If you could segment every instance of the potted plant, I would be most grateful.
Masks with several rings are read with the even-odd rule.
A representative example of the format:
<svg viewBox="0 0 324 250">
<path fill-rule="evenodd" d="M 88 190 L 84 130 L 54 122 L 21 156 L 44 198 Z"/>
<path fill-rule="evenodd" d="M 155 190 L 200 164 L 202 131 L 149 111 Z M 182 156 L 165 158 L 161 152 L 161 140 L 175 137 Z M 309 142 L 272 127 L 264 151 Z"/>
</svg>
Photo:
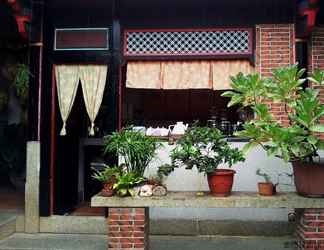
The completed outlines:
<svg viewBox="0 0 324 250">
<path fill-rule="evenodd" d="M 117 182 L 117 181 L 121 174 L 120 168 L 116 167 L 113 167 L 105 166 L 103 170 L 100 171 L 94 168 L 92 168 L 94 172 L 92 176 L 92 178 L 97 180 L 102 183 L 103 187 L 102 191 L 101 192 L 102 196 L 104 196 L 108 197 L 113 196 L 114 192 L 114 186 Z"/>
<path fill-rule="evenodd" d="M 260 169 L 257 169 L 256 174 L 257 175 L 264 178 L 264 182 L 258 182 L 258 190 L 260 195 L 267 196 L 271 196 L 276 193 L 276 185 L 273 184 L 270 177 L 267 173 L 263 173 Z"/>
<path fill-rule="evenodd" d="M 235 171 L 230 169 L 218 169 L 220 164 L 228 164 L 230 167 L 240 161 L 244 161 L 243 155 L 239 149 L 230 147 L 227 141 L 221 131 L 215 128 L 194 126 L 194 127 L 188 129 L 182 138 L 177 140 L 176 147 L 171 153 L 172 167 L 170 167 L 164 172 L 173 171 L 174 167 L 179 167 L 184 165 L 187 169 L 197 168 L 199 172 L 207 175 L 209 187 L 212 195 L 217 196 L 222 196 L 222 197 L 230 195 L 232 187 Z"/>
<path fill-rule="evenodd" d="M 113 190 L 115 190 L 117 195 L 122 197 L 127 196 L 134 196 L 139 192 L 137 191 L 136 191 L 135 187 L 143 183 L 144 183 L 145 179 L 144 177 L 139 176 L 134 172 L 124 172 L 117 177 L 117 181 L 116 182 L 113 186 Z"/>
<path fill-rule="evenodd" d="M 151 161 L 156 155 L 156 151 L 162 144 L 155 138 L 149 137 L 140 132 L 131 130 L 130 128 L 125 128 L 118 132 L 113 132 L 111 135 L 105 137 L 104 153 L 116 154 L 122 161 L 126 172 L 132 172 L 143 178 L 145 170 L 148 166 Z"/>
<path fill-rule="evenodd" d="M 135 188 L 146 181 L 144 177 L 144 173 L 149 164 L 156 154 L 156 151 L 162 144 L 155 138 L 148 137 L 139 131 L 134 131 L 129 128 L 125 128 L 120 131 L 112 133 L 113 134 L 105 137 L 104 153 L 116 154 L 122 163 L 119 165 L 120 173 L 116 178 L 116 182 L 113 186 L 113 188 L 119 196 L 134 196 L 136 193 Z"/>
<path fill-rule="evenodd" d="M 298 65 L 293 65 L 286 68 L 280 68 L 273 71 L 272 77 L 266 78 L 261 78 L 259 74 L 244 75 L 241 73 L 231 79 L 233 91 L 228 91 L 222 94 L 232 99 L 227 106 L 232 106 L 238 104 L 244 107 L 250 107 L 255 111 L 256 117 L 245 124 L 243 130 L 236 133 L 237 136 L 249 138 L 251 140 L 244 147 L 245 152 L 256 146 L 261 145 L 266 151 L 269 156 L 276 156 L 281 158 L 287 162 L 291 162 L 293 166 L 295 183 L 298 194 L 310 197 L 324 196 L 324 166 L 319 160 L 318 151 L 324 148 L 324 144 L 317 135 L 318 132 L 324 132 L 324 126 L 319 123 L 324 114 L 324 105 L 321 104 L 319 98 L 319 90 L 311 88 L 303 88 L 306 79 L 301 77 L 304 75 L 305 69 L 298 69 Z M 288 124 L 281 123 L 274 118 L 265 102 L 268 101 L 280 103 L 284 109 L 283 113 L 287 115 Z M 321 85 L 324 83 L 324 71 L 316 71 L 307 79 L 314 84 Z"/>
</svg>

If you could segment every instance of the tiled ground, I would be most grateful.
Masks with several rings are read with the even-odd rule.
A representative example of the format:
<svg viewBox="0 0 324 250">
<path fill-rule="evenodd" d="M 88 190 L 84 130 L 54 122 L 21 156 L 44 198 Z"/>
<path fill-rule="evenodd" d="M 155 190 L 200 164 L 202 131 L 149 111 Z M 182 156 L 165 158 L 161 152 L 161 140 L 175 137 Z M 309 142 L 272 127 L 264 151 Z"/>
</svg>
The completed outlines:
<svg viewBox="0 0 324 250">
<path fill-rule="evenodd" d="M 294 249 L 293 244 L 293 239 L 289 238 L 249 237 L 170 237 L 166 236 L 160 237 L 153 236 L 150 241 L 150 250 L 177 250 L 181 249 L 192 250 L 216 250 L 214 249 L 229 250 L 245 249 L 250 250 L 290 250 Z M 0 250 L 51 250 L 70 250 L 74 249 L 83 250 L 106 250 L 107 248 L 106 236 L 90 235 L 69 235 L 47 234 L 30 235 L 22 234 L 15 234 L 4 240 L 0 241 Z"/>
</svg>

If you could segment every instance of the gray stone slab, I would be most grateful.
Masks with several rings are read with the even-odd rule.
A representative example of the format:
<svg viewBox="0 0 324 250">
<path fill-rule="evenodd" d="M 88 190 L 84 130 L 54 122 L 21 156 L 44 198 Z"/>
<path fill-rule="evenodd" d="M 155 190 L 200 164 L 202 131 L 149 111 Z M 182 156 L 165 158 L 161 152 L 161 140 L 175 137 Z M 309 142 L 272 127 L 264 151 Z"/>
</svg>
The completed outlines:
<svg viewBox="0 0 324 250">
<path fill-rule="evenodd" d="M 27 167 L 26 174 L 25 197 L 25 231 L 29 233 L 39 233 L 39 185 L 40 163 L 40 142 L 34 141 L 28 141 L 27 144 Z"/>
<path fill-rule="evenodd" d="M 283 221 L 253 221 L 231 220 L 210 220 L 186 219 L 178 219 L 174 218 L 170 219 L 159 219 L 150 219 L 150 234 L 153 235 L 191 236 L 202 235 L 244 235 L 249 236 L 254 235 L 277 236 L 289 235 L 294 231 L 293 224 Z M 52 216 L 48 217 L 40 217 L 40 233 L 79 234 L 107 234 L 106 219 L 100 216 Z M 21 218 L 17 217 L 17 221 L 16 232 L 23 232 L 23 223 L 21 223 Z"/>
<path fill-rule="evenodd" d="M 104 217 L 94 216 L 52 216 L 50 217 L 40 217 L 40 232 L 45 233 L 57 233 L 78 234 L 102 234 L 107 235 L 106 219 Z"/>
<path fill-rule="evenodd" d="M 204 250 L 216 250 L 214 249 L 229 250 L 245 249 L 252 250 L 290 250 L 294 249 L 293 245 L 294 241 L 292 238 L 286 237 L 282 238 L 256 237 L 168 237 L 170 236 L 158 237 L 155 236 L 150 238 L 150 250 L 180 250 L 178 249 L 195 250 L 199 249 Z M 105 236 L 89 235 L 68 235 L 46 234 L 35 234 L 31 235 L 21 234 L 16 234 L 4 240 L 0 241 L 0 250 L 32 250 L 76 250 L 107 250 L 107 240 Z"/>
<path fill-rule="evenodd" d="M 229 220 L 223 221 L 207 220 L 197 222 L 199 223 L 199 235 L 216 235 L 239 236 L 272 236 L 270 237 L 278 236 L 282 236 L 293 235 L 295 228 L 295 224 L 287 222 L 279 221 L 247 221 Z"/>
<path fill-rule="evenodd" d="M 71 235 L 67 234 L 63 235 L 49 234 L 16 234 L 0 242 L 0 250 L 14 249 L 17 250 L 50 250 L 76 250 L 74 249 L 83 250 L 92 250 L 107 249 L 107 243 L 106 236 L 100 235 Z"/>
<path fill-rule="evenodd" d="M 198 223 L 196 220 L 192 220 L 170 219 L 160 219 L 158 220 L 150 220 L 150 234 L 155 235 L 170 235 L 191 236 L 198 235 L 199 233 L 198 227 Z"/>
<path fill-rule="evenodd" d="M 206 235 L 213 236 L 267 236 L 271 237 L 282 236 L 292 236 L 295 230 L 295 225 L 296 224 L 282 221 L 252 221 L 230 220 L 203 220 L 173 219 L 159 219 L 150 221 L 150 235 L 161 235 L 184 236 L 202 236 Z"/>
<path fill-rule="evenodd" d="M 256 237 L 250 237 L 246 238 L 242 237 L 189 237 L 163 237 L 161 238 L 152 238 L 150 248 L 152 250 L 177 250 L 181 249 L 190 250 L 217 250 L 215 249 L 224 250 L 286 250 L 290 250 L 294 249 L 294 240 L 290 238 L 278 238 Z"/>
<path fill-rule="evenodd" d="M 185 208 L 289 208 L 293 209 L 296 208 L 324 208 L 324 198 L 307 198 L 299 196 L 295 192 L 287 193 L 280 193 L 274 196 L 261 196 L 256 193 L 250 192 L 233 192 L 231 196 L 227 197 L 214 197 L 206 193 L 204 196 L 197 196 L 195 192 L 168 192 L 168 196 L 159 197 L 155 196 L 151 197 L 126 197 L 122 198 L 114 196 L 115 197 L 105 197 L 98 195 L 94 196 L 91 201 L 91 206 L 96 207 L 155 207 L 178 208 L 182 207 Z"/>
</svg>

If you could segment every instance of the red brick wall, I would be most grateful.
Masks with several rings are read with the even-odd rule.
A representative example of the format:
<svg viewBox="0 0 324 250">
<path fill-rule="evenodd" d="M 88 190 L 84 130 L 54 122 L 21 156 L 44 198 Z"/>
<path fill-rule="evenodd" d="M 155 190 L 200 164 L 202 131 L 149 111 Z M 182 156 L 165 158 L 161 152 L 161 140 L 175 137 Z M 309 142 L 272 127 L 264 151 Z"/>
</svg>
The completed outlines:
<svg viewBox="0 0 324 250">
<path fill-rule="evenodd" d="M 107 220 L 108 226 L 108 250 L 121 250 L 125 249 L 142 250 L 149 250 L 148 241 L 149 214 L 148 208 L 109 208 L 108 216 Z"/>
<path fill-rule="evenodd" d="M 255 55 L 256 69 L 262 76 L 266 77 L 271 76 L 272 70 L 276 68 L 285 67 L 295 63 L 295 31 L 294 24 L 261 24 L 256 26 L 256 51 Z M 288 125 L 288 120 L 287 115 L 285 111 L 284 105 L 277 103 L 273 103 L 267 102 L 274 117 L 285 125 Z"/>
<path fill-rule="evenodd" d="M 300 218 L 297 227 L 297 244 L 298 250 L 324 250 L 324 209 L 305 209 Z"/>
<path fill-rule="evenodd" d="M 317 69 L 324 70 L 324 26 L 320 26 L 322 27 L 316 27 L 313 32 L 309 43 L 309 67 L 308 69 L 310 72 Z M 313 85 L 314 88 L 320 89 L 320 99 L 323 104 L 324 102 L 324 86 Z M 321 139 L 324 139 L 324 135 L 323 133 L 320 135 Z M 324 118 L 322 118 L 321 123 L 324 123 Z"/>
</svg>

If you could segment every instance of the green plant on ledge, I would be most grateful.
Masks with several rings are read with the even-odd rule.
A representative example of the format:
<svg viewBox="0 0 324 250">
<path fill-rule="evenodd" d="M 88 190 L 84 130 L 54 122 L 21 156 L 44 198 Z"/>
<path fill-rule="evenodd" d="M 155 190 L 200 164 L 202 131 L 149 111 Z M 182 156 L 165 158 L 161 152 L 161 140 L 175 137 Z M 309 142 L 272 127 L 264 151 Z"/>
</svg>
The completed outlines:
<svg viewBox="0 0 324 250">
<path fill-rule="evenodd" d="M 127 196 L 134 196 L 135 194 L 135 192 L 134 187 L 135 187 L 143 183 L 146 179 L 143 177 L 137 175 L 136 173 L 132 172 L 127 172 L 117 176 L 117 181 L 115 185 L 114 183 L 113 189 L 116 191 L 117 195 L 122 197 Z"/>
<path fill-rule="evenodd" d="M 140 132 L 136 131 L 132 131 L 131 128 L 125 128 L 119 132 L 115 132 L 110 135 L 105 137 L 104 153 L 109 153 L 116 154 L 117 157 L 121 157 L 124 162 L 124 170 L 128 173 L 133 173 L 138 176 L 142 177 L 151 160 L 156 156 L 156 151 L 162 144 L 155 138 L 148 137 Z"/>
<path fill-rule="evenodd" d="M 264 178 L 265 182 L 268 183 L 272 183 L 270 176 L 266 173 L 261 171 L 261 169 L 257 169 L 256 171 L 256 175 L 260 176 L 260 177 Z"/>
<path fill-rule="evenodd" d="M 94 172 L 92 176 L 92 178 L 97 180 L 102 183 L 106 183 L 112 180 L 113 179 L 117 179 L 121 174 L 121 169 L 117 167 L 113 167 L 105 166 L 103 170 L 100 171 L 94 168 L 92 168 Z"/>
<path fill-rule="evenodd" d="M 175 167 L 179 167 L 184 165 L 187 169 L 197 168 L 200 173 L 211 174 L 217 169 L 220 164 L 228 164 L 230 167 L 236 163 L 244 160 L 243 155 L 239 149 L 230 147 L 223 134 L 219 130 L 214 128 L 194 126 L 186 131 L 183 137 L 178 140 L 176 148 L 171 153 L 172 166 L 164 166 L 159 169 L 159 172 L 167 174 L 173 171 Z"/>
<path fill-rule="evenodd" d="M 314 161 L 318 154 L 318 149 L 324 149 L 324 144 L 315 133 L 320 132 L 324 132 L 324 126 L 319 123 L 324 114 L 324 105 L 321 104 L 319 98 L 319 90 L 310 88 L 303 89 L 303 85 L 306 80 L 303 76 L 305 69 L 298 69 L 298 65 L 293 65 L 286 68 L 281 68 L 274 70 L 271 78 L 262 79 L 259 74 L 244 75 L 240 73 L 236 76 L 231 78 L 233 91 L 227 91 L 221 95 L 232 99 L 227 106 L 239 105 L 246 107 L 252 107 L 256 115 L 254 119 L 244 125 L 244 130 L 234 134 L 241 137 L 249 138 L 250 142 L 244 146 L 245 153 L 256 146 L 261 145 L 266 151 L 269 156 L 277 156 L 281 158 L 285 161 Z M 273 117 L 269 110 L 269 107 L 263 102 L 266 100 L 282 104 L 287 115 L 288 113 L 289 126 L 284 126 Z M 317 85 L 323 85 L 324 81 L 324 72 L 320 71 L 316 71 L 307 79 Z"/>
</svg>

